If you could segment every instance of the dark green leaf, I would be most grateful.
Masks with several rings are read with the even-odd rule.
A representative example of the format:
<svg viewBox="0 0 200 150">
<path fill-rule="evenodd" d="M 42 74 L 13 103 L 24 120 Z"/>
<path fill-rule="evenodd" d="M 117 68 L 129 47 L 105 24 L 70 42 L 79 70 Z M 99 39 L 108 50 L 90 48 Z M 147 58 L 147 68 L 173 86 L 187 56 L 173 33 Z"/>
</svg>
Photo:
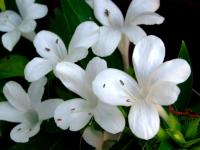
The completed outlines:
<svg viewBox="0 0 200 150">
<path fill-rule="evenodd" d="M 85 21 L 92 20 L 93 16 L 93 12 L 91 8 L 85 3 L 85 0 L 61 0 L 61 4 L 63 11 L 64 15 L 64 19 L 66 23 L 67 26 L 64 29 L 68 32 L 67 35 L 70 40 L 77 26 L 81 23 Z M 69 43 L 69 40 L 68 41 Z"/>
<path fill-rule="evenodd" d="M 26 63 L 27 65 L 28 60 L 25 56 L 17 55 L 9 55 L 11 56 L 7 56 L 1 59 L 0 60 L 0 79 L 4 79 L 14 77 L 24 77 L 24 70 Z"/>
<path fill-rule="evenodd" d="M 194 119 L 189 122 L 186 129 L 185 138 L 192 139 L 196 137 L 198 133 L 199 121 L 200 123 L 200 118 L 196 119 Z"/>
<path fill-rule="evenodd" d="M 160 150 L 174 150 L 173 146 L 172 145 L 172 144 L 167 141 L 162 141 L 164 142 L 161 142 L 159 149 Z"/>
<path fill-rule="evenodd" d="M 181 95 L 180 93 L 178 101 L 175 104 L 175 105 L 178 109 L 183 108 L 187 108 L 187 107 L 189 104 L 191 97 L 192 91 L 193 81 L 193 77 L 192 72 L 191 74 L 187 81 L 179 85 L 179 86 L 181 90 Z M 186 60 L 190 65 L 191 66 L 190 56 L 189 55 L 186 45 L 184 41 L 182 41 L 182 43 L 180 51 L 178 57 Z"/>
</svg>

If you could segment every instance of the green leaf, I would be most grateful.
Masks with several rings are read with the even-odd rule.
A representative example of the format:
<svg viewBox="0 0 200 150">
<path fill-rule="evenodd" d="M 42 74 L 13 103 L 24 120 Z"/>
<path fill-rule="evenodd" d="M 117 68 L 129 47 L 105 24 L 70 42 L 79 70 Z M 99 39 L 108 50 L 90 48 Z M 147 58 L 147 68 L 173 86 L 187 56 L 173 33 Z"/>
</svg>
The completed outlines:
<svg viewBox="0 0 200 150">
<path fill-rule="evenodd" d="M 164 142 L 161 142 L 159 149 L 160 150 L 174 150 L 173 146 L 172 145 L 172 144 L 167 141 L 162 141 Z"/>
<path fill-rule="evenodd" d="M 9 55 L 11 56 L 7 56 L 1 59 L 0 60 L 0 79 L 4 79 L 14 77 L 24 77 L 24 70 L 26 63 L 27 65 L 28 60 L 25 56 L 17 55 Z"/>
<path fill-rule="evenodd" d="M 189 104 L 191 97 L 192 91 L 193 81 L 193 77 L 192 72 L 190 76 L 187 80 L 187 81 L 179 85 L 179 86 L 181 90 L 181 95 L 180 93 L 179 98 L 175 104 L 175 105 L 178 109 L 183 108 L 181 109 L 186 108 L 187 108 Z M 191 66 L 190 56 L 189 55 L 186 45 L 184 41 L 182 41 L 182 43 L 180 51 L 178 57 L 186 60 L 190 65 Z"/>
<path fill-rule="evenodd" d="M 6 9 L 5 3 L 4 0 L 0 0 L 0 7 L 1 11 L 5 11 Z"/>
<path fill-rule="evenodd" d="M 95 17 L 93 17 L 93 12 L 91 8 L 89 7 L 85 1 L 86 0 L 61 0 L 61 5 L 63 10 L 64 16 L 65 21 L 67 25 L 65 29 L 67 29 L 68 34 L 67 34 L 69 37 L 70 40 L 77 26 L 81 23 L 85 21 L 91 20 Z"/>
<path fill-rule="evenodd" d="M 192 139 L 196 137 L 198 133 L 198 129 L 200 120 L 200 118 L 196 119 L 194 119 L 189 122 L 187 128 L 186 129 L 185 138 L 190 139 Z"/>
</svg>

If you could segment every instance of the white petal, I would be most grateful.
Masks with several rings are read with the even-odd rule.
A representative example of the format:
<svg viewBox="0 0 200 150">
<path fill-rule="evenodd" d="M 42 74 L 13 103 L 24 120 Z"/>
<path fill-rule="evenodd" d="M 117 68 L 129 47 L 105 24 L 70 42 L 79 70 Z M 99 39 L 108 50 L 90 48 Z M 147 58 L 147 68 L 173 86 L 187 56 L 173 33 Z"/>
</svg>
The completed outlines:
<svg viewBox="0 0 200 150">
<path fill-rule="evenodd" d="M 0 102 L 0 120 L 2 120 L 12 122 L 21 122 L 23 121 L 25 117 L 24 116 L 24 112 L 19 111 L 12 106 L 7 102 Z"/>
<path fill-rule="evenodd" d="M 128 38 L 132 43 L 136 44 L 142 39 L 146 36 L 147 36 L 143 29 L 141 27 L 133 25 L 127 25 L 123 27 L 122 30 L 122 31 Z"/>
<path fill-rule="evenodd" d="M 94 0 L 93 4 L 94 8 L 94 12 L 95 16 L 99 22 L 100 22 L 104 25 L 108 26 L 112 25 L 110 26 L 118 26 L 118 27 L 123 25 L 124 19 L 122 14 L 120 10 L 116 5 L 115 3 L 114 3 L 110 0 Z"/>
<path fill-rule="evenodd" d="M 8 81 L 10 82 L 7 82 L 3 88 L 3 92 L 5 96 L 11 105 L 17 109 L 21 111 L 27 111 L 27 110 L 31 109 L 31 103 L 27 93 L 24 90 L 21 85 L 16 82 L 12 81 Z"/>
<path fill-rule="evenodd" d="M 159 81 L 167 81 L 172 82 L 176 84 L 182 83 L 183 82 L 187 80 L 191 73 L 191 70 L 189 65 L 185 60 L 181 59 L 175 59 L 168 61 L 159 66 L 152 74 L 149 81 L 150 83 L 151 84 L 152 84 Z"/>
<path fill-rule="evenodd" d="M 27 33 L 32 32 L 35 30 L 37 24 L 36 24 L 35 20 L 28 19 L 24 19 L 20 25 L 19 28 L 20 31 L 23 32 Z"/>
<path fill-rule="evenodd" d="M 21 18 L 16 12 L 7 10 L 8 11 L 2 12 L 0 14 L 0 31 L 7 32 L 9 32 L 16 29 L 21 22 L 22 21 Z"/>
<path fill-rule="evenodd" d="M 41 78 L 51 71 L 53 69 L 53 65 L 49 60 L 38 57 L 37 57 L 33 59 L 26 65 L 26 66 L 24 71 L 26 80 L 28 80 L 30 82 L 35 81 Z"/>
<path fill-rule="evenodd" d="M 21 123 L 23 124 L 20 124 L 14 127 L 11 132 L 10 135 L 11 139 L 16 142 L 23 143 L 25 143 L 29 141 L 29 138 L 35 135 L 39 132 L 40 128 L 40 123 L 37 124 L 31 128 L 25 124 Z"/>
<path fill-rule="evenodd" d="M 151 87 L 153 88 L 151 88 L 147 97 L 147 101 L 161 105 L 170 105 L 174 103 L 177 99 L 180 93 L 180 89 L 177 87 L 175 83 L 162 81 L 163 82 L 158 82 Z"/>
<path fill-rule="evenodd" d="M 30 98 L 33 108 L 37 108 L 35 107 L 39 106 L 40 103 L 44 92 L 44 86 L 45 86 L 47 82 L 47 78 L 45 77 L 42 78 L 36 81 L 31 83 L 28 89 L 28 94 Z"/>
<path fill-rule="evenodd" d="M 64 130 L 69 128 L 69 130 L 73 131 L 77 131 L 81 129 L 88 123 L 92 116 L 92 115 L 89 108 L 88 110 L 88 105 L 86 101 L 82 99 L 72 99 L 64 102 L 57 107 L 55 111 L 55 115 L 54 118 L 57 125 L 59 127 Z"/>
<path fill-rule="evenodd" d="M 15 45 L 16 45 L 20 38 L 21 34 L 19 31 L 15 30 L 14 30 L 12 31 L 11 31 L 7 33 L 5 33 L 2 37 L 2 41 L 3 45 L 7 50 L 12 51 Z"/>
<path fill-rule="evenodd" d="M 84 130 L 83 135 L 83 139 L 90 145 L 96 148 L 101 148 L 103 143 L 103 133 L 99 131 L 95 130 L 90 127 L 88 127 Z"/>
<path fill-rule="evenodd" d="M 93 90 L 97 97 L 102 101 L 109 104 L 114 105 L 130 106 L 137 98 L 139 93 L 139 88 L 137 84 L 133 78 L 127 74 L 119 70 L 115 69 L 107 69 L 99 73 L 93 82 Z"/>
<path fill-rule="evenodd" d="M 75 62 L 82 59 L 86 57 L 88 53 L 88 48 L 92 46 L 97 40 L 98 36 L 99 26 L 95 23 L 91 21 L 87 21 L 82 23 L 76 28 L 76 29 L 74 34 L 69 45 L 68 50 L 68 58 L 71 62 Z"/>
<path fill-rule="evenodd" d="M 55 110 L 59 104 L 60 104 L 64 101 L 60 99 L 49 99 L 44 101 L 37 107 L 39 108 L 37 108 L 39 115 L 39 120 L 46 120 L 52 118 L 54 115 Z"/>
<path fill-rule="evenodd" d="M 149 12 L 145 12 L 147 13 L 140 14 L 139 16 L 135 17 L 133 21 L 132 20 L 131 24 L 138 25 L 142 24 L 149 25 L 159 24 L 163 23 L 164 19 L 165 18 L 159 15 L 160 14 Z"/>
<path fill-rule="evenodd" d="M 132 22 L 135 18 L 137 16 L 143 13 L 148 12 L 154 12 L 159 8 L 160 4 L 160 0 L 133 0 L 129 6 L 126 16 L 126 20 L 125 18 L 126 23 Z"/>
<path fill-rule="evenodd" d="M 85 1 L 93 10 L 94 6 L 94 0 L 85 0 Z"/>
<path fill-rule="evenodd" d="M 160 122 L 159 115 L 155 108 L 151 105 L 144 102 L 139 102 L 134 104 L 131 108 L 128 116 L 129 126 L 132 132 L 139 138 L 143 139 L 148 140 L 152 138 L 156 135 L 158 131 L 160 126 Z"/>
<path fill-rule="evenodd" d="M 95 57 L 91 60 L 90 60 L 86 68 L 86 75 L 88 79 L 88 80 L 91 84 L 92 82 L 95 78 L 97 74 L 106 69 L 107 69 L 107 64 L 105 60 L 99 58 L 99 57 Z"/>
<path fill-rule="evenodd" d="M 82 97 L 86 99 L 88 99 L 90 96 L 91 91 L 90 91 L 89 87 L 88 87 L 90 83 L 87 83 L 86 78 L 85 72 L 82 68 L 77 65 L 73 63 L 67 62 L 61 62 L 56 66 L 55 73 L 56 75 L 61 81 L 65 86 L 66 87 L 75 93 Z"/>
<path fill-rule="evenodd" d="M 113 106 L 99 102 L 95 110 L 94 117 L 95 121 L 105 130 L 110 133 L 115 134 L 120 132 L 123 131 L 123 130 L 125 126 L 125 120 L 123 115 L 120 111 L 116 106 Z"/>
<path fill-rule="evenodd" d="M 48 10 L 47 6 L 35 3 L 34 2 L 36 1 L 32 0 L 16 0 L 17 5 L 21 15 L 24 17 L 22 18 L 34 19 L 38 19 L 42 18 L 47 15 Z"/>
<path fill-rule="evenodd" d="M 34 30 L 33 32 L 29 32 L 29 33 L 24 32 L 23 31 L 22 36 L 32 42 L 33 42 L 34 39 L 36 34 Z"/>
<path fill-rule="evenodd" d="M 165 53 L 165 48 L 163 42 L 158 37 L 154 36 L 148 36 L 144 38 L 141 41 L 136 44 L 133 55 L 132 60 L 133 60 L 133 64 L 138 82 L 139 82 L 140 86 L 145 87 L 146 87 L 147 81 L 147 80 L 152 72 L 161 64 L 162 64 L 164 59 Z"/>
<path fill-rule="evenodd" d="M 92 49 L 94 53 L 95 54 L 102 57 L 108 56 L 112 54 L 117 47 L 121 39 L 121 32 L 117 30 L 110 27 L 100 27 L 99 32 L 98 40 L 97 41 L 92 47 Z"/>
<path fill-rule="evenodd" d="M 57 63 L 59 61 L 63 60 L 67 54 L 67 51 L 65 46 L 63 42 L 58 35 L 55 34 L 49 31 L 40 31 L 36 36 L 34 40 L 34 45 L 39 55 L 53 62 L 53 63 Z"/>
</svg>

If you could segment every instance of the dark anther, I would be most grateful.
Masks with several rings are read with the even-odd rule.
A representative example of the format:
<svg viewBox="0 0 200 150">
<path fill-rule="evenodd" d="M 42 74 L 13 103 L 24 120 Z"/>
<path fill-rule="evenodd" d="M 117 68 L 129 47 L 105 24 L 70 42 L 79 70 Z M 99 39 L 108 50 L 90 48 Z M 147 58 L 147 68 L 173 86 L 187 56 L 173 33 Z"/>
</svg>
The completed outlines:
<svg viewBox="0 0 200 150">
<path fill-rule="evenodd" d="M 126 102 L 131 102 L 130 99 L 127 99 Z"/>
<path fill-rule="evenodd" d="M 89 112 L 88 115 L 91 115 L 91 112 Z"/>
<path fill-rule="evenodd" d="M 74 111 L 75 109 L 76 108 L 72 108 L 71 111 Z"/>
<path fill-rule="evenodd" d="M 124 82 L 121 80 L 119 80 L 122 86 L 124 86 Z"/>
<path fill-rule="evenodd" d="M 45 49 L 48 53 L 50 50 L 49 48 L 45 48 Z"/>
<path fill-rule="evenodd" d="M 103 88 L 105 88 L 106 84 L 103 84 Z"/>
<path fill-rule="evenodd" d="M 111 14 L 110 13 L 108 9 L 105 9 L 105 12 L 104 12 L 107 17 Z"/>
<path fill-rule="evenodd" d="M 58 44 L 58 40 L 60 39 L 56 39 L 56 44 Z"/>
<path fill-rule="evenodd" d="M 57 121 L 62 121 L 62 119 L 57 119 Z"/>
<path fill-rule="evenodd" d="M 22 129 L 23 128 L 18 128 L 17 131 L 21 131 Z"/>
</svg>

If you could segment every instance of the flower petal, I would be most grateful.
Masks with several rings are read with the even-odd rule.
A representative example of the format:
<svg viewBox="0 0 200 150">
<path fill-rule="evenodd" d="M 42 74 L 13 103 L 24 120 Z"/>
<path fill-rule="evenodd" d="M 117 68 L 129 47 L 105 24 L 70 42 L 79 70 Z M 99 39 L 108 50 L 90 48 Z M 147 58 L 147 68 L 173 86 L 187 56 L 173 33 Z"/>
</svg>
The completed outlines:
<svg viewBox="0 0 200 150">
<path fill-rule="evenodd" d="M 150 75 L 158 66 L 162 64 L 164 59 L 165 53 L 165 48 L 163 42 L 158 37 L 154 36 L 148 36 L 144 38 L 141 41 L 136 44 L 132 58 L 135 71 L 137 79 L 141 87 L 146 87 L 147 81 Z"/>
<path fill-rule="evenodd" d="M 122 14 L 120 10 L 116 5 L 115 3 L 114 3 L 110 0 L 93 0 L 93 4 L 94 14 L 98 21 L 102 23 L 103 25 L 108 26 L 118 26 L 118 27 L 123 25 L 124 19 Z"/>
<path fill-rule="evenodd" d="M 42 18 L 47 15 L 48 10 L 47 6 L 35 3 L 34 2 L 36 1 L 32 0 L 28 0 L 24 1 L 25 0 L 16 0 L 17 5 L 21 15 L 24 17 L 22 18 L 34 19 L 38 19 Z"/>
<path fill-rule="evenodd" d="M 100 72 L 94 80 L 92 86 L 93 84 L 93 90 L 97 97 L 102 101 L 109 104 L 114 105 L 130 106 L 137 98 L 139 93 L 139 88 L 135 80 L 127 74 L 119 70 L 115 69 L 107 69 L 101 72 Z"/>
<path fill-rule="evenodd" d="M 15 30 L 14 30 L 12 31 L 11 31 L 7 33 L 5 33 L 2 37 L 2 43 L 5 48 L 9 51 L 12 51 L 15 45 L 16 45 L 20 38 L 21 34 L 19 31 Z"/>
<path fill-rule="evenodd" d="M 31 103 L 27 93 L 24 90 L 21 85 L 16 82 L 12 81 L 8 81 L 10 82 L 7 82 L 3 88 L 3 92 L 5 96 L 11 105 L 17 109 L 24 112 L 25 111 L 26 111 L 30 109 L 31 109 Z"/>
<path fill-rule="evenodd" d="M 145 12 L 147 13 L 143 13 L 134 18 L 134 19 L 131 23 L 131 24 L 138 25 L 144 24 L 146 25 L 150 25 L 159 24 L 163 23 L 164 19 L 165 18 L 159 15 L 160 14 L 149 12 Z"/>
<path fill-rule="evenodd" d="M 89 82 L 88 84 L 86 80 L 85 82 L 85 76 L 86 78 L 85 72 L 82 68 L 77 65 L 73 63 L 67 62 L 61 62 L 56 66 L 55 73 L 56 75 L 61 81 L 65 86 L 66 87 L 75 93 L 82 97 L 86 99 L 90 98 L 91 89 L 90 91 L 89 86 L 90 88 Z"/>
<path fill-rule="evenodd" d="M 31 83 L 28 89 L 28 94 L 30 98 L 33 108 L 37 108 L 41 102 L 42 97 L 44 92 L 44 86 L 45 86 L 47 82 L 47 78 L 45 77 L 42 78 L 36 81 Z"/>
<path fill-rule="evenodd" d="M 176 84 L 182 83 L 183 82 L 187 80 L 191 73 L 191 70 L 189 65 L 185 60 L 181 59 L 174 59 L 169 61 L 168 61 L 159 66 L 152 74 L 149 80 L 149 83 L 152 84 L 159 81 L 167 81 L 172 82 Z"/>
<path fill-rule="evenodd" d="M 143 139 L 148 140 L 152 138 L 156 135 L 158 131 L 160 126 L 160 122 L 159 115 L 155 108 L 151 105 L 144 102 L 139 102 L 134 104 L 131 108 L 128 116 L 129 126 L 132 132 L 138 137 Z"/>
<path fill-rule="evenodd" d="M 64 101 L 61 99 L 50 99 L 43 101 L 38 107 L 37 109 L 39 114 L 39 120 L 46 120 L 52 118 L 54 115 L 55 110 L 59 104 L 60 104 Z"/>
<path fill-rule="evenodd" d="M 126 16 L 126 20 L 125 18 L 126 23 L 128 23 L 132 22 L 135 18 L 137 16 L 141 15 L 142 13 L 149 12 L 154 12 L 159 8 L 160 4 L 160 0 L 133 0 L 129 6 Z"/>
<path fill-rule="evenodd" d="M 65 46 L 62 40 L 55 34 L 49 31 L 42 30 L 44 31 L 40 31 L 36 36 L 33 43 L 34 43 L 35 48 L 39 55 L 53 62 L 53 63 L 57 63 L 59 61 L 63 60 L 67 54 L 67 51 Z"/>
<path fill-rule="evenodd" d="M 94 53 L 95 54 L 102 57 L 108 56 L 112 54 L 117 47 L 121 39 L 121 32 L 110 27 L 100 27 L 99 32 L 98 40 L 97 41 L 92 47 L 92 49 Z"/>
<path fill-rule="evenodd" d="M 148 95 L 147 97 L 147 101 L 161 105 L 170 105 L 174 103 L 177 99 L 180 93 L 180 89 L 177 87 L 175 83 L 162 81 L 160 82 L 158 82 L 154 84 L 150 90 Z"/>
<path fill-rule="evenodd" d="M 19 28 L 20 31 L 23 32 L 27 33 L 32 32 L 35 30 L 37 24 L 35 20 L 29 19 L 24 19 L 20 25 Z"/>
<path fill-rule="evenodd" d="M 57 125 L 59 127 L 64 130 L 69 128 L 69 130 L 73 131 L 77 131 L 81 129 L 88 123 L 92 116 L 90 109 L 88 109 L 87 101 L 86 101 L 82 99 L 72 99 L 64 102 L 57 107 L 55 111 L 55 115 L 54 118 Z"/>
<path fill-rule="evenodd" d="M 8 11 L 1 12 L 0 15 L 0 31 L 5 32 L 9 32 L 16 29 L 21 22 L 22 21 L 20 16 L 15 12 L 14 11 L 6 10 Z"/>
<path fill-rule="evenodd" d="M 116 106 L 113 106 L 99 102 L 95 110 L 94 117 L 95 121 L 105 130 L 110 133 L 115 134 L 120 132 L 123 131 L 123 130 L 125 126 L 125 120 L 123 115 L 120 111 Z"/>
<path fill-rule="evenodd" d="M 98 57 L 95 57 L 91 60 L 90 60 L 86 68 L 86 75 L 88 80 L 92 85 L 92 82 L 95 78 L 97 74 L 106 69 L 107 69 L 107 65 L 106 61 Z"/>
<path fill-rule="evenodd" d="M 128 38 L 132 43 L 136 44 L 142 39 L 146 36 L 147 36 L 143 29 L 141 27 L 134 25 L 127 25 L 123 27 L 122 30 L 122 31 Z"/>
<path fill-rule="evenodd" d="M 90 145 L 98 149 L 99 148 L 101 148 L 103 143 L 103 133 L 99 131 L 95 130 L 90 127 L 88 127 L 84 130 L 83 135 L 83 139 Z"/>
<path fill-rule="evenodd" d="M 51 71 L 53 68 L 53 66 L 51 62 L 49 62 L 49 60 L 38 57 L 37 57 L 33 59 L 26 65 L 24 72 L 25 74 L 25 79 L 29 81 L 30 82 L 36 81 L 37 80 L 41 78 Z"/>
<path fill-rule="evenodd" d="M 10 136 L 13 141 L 21 143 L 25 143 L 29 141 L 29 138 L 35 135 L 39 132 L 40 128 L 40 123 L 39 123 L 32 127 L 31 128 L 27 125 L 23 123 L 21 124 L 20 124 L 14 127 L 10 133 Z"/>
<path fill-rule="evenodd" d="M 88 21 L 81 23 L 76 29 L 74 34 L 69 45 L 68 50 L 68 60 L 71 62 L 77 62 L 77 61 L 82 59 L 86 57 L 88 53 L 88 48 L 92 46 L 97 40 L 98 36 L 99 26 L 95 23 L 91 21 Z"/>
<path fill-rule="evenodd" d="M 12 106 L 7 102 L 0 102 L 0 120 L 2 120 L 12 122 L 21 122 L 23 121 L 25 117 L 24 116 L 24 112 L 19 111 Z"/>
</svg>

